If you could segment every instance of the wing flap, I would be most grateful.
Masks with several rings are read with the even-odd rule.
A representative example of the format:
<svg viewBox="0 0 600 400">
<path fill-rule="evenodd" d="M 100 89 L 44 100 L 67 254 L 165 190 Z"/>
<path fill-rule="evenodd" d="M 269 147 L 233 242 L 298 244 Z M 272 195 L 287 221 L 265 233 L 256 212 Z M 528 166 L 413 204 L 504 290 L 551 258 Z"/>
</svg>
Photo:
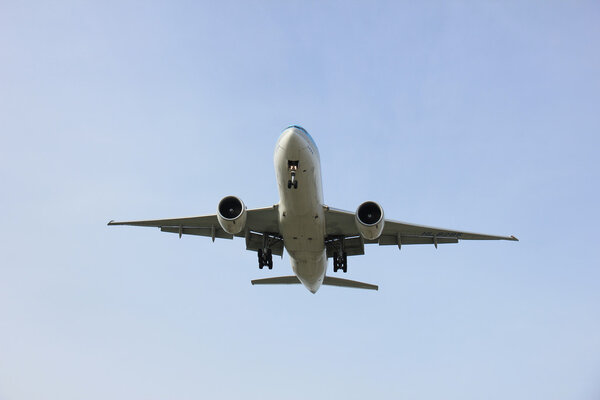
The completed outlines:
<svg viewBox="0 0 600 400">
<path fill-rule="evenodd" d="M 246 243 L 246 249 L 252 251 L 257 251 L 261 249 L 265 248 L 265 245 L 272 250 L 272 254 L 275 255 L 283 256 L 284 244 L 283 239 L 279 237 L 272 236 L 268 234 L 259 234 L 251 232 L 247 232 L 245 237 Z"/>
<path fill-rule="evenodd" d="M 378 241 L 378 245 L 405 245 L 428 244 L 436 244 L 457 243 L 459 242 L 458 238 L 435 237 L 417 236 L 402 236 L 381 235 Z"/>
<path fill-rule="evenodd" d="M 164 226 L 159 228 L 163 232 L 176 233 L 184 235 L 192 235 L 209 237 L 213 237 L 213 233 L 215 238 L 228 239 L 233 239 L 233 235 L 227 233 L 219 227 L 214 229 L 205 227 L 166 227 Z"/>
<path fill-rule="evenodd" d="M 341 245 L 340 240 L 343 240 L 343 251 L 349 256 L 364 255 L 364 246 L 365 240 L 361 237 L 347 237 L 341 238 L 337 237 L 337 238 L 326 241 L 326 245 L 327 257 L 331 258 L 335 252 L 340 252 Z"/>
</svg>

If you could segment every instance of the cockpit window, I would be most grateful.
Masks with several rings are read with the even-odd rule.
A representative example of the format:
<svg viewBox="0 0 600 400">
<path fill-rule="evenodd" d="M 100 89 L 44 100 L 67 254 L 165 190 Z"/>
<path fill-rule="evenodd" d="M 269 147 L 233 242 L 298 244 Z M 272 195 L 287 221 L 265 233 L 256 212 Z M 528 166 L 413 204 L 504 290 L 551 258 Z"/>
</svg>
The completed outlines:
<svg viewBox="0 0 600 400">
<path fill-rule="evenodd" d="M 305 132 L 306 133 L 308 133 L 304 128 L 298 125 L 291 125 L 286 128 L 287 129 L 292 128 L 296 128 Z"/>
</svg>

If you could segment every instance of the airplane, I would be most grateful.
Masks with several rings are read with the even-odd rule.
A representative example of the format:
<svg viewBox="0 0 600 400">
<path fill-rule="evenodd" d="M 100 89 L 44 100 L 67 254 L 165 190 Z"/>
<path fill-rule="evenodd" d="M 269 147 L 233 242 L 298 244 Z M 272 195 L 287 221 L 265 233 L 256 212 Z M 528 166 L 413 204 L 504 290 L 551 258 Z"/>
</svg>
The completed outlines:
<svg viewBox="0 0 600 400">
<path fill-rule="evenodd" d="M 364 255 L 364 244 L 396 245 L 400 249 L 402 245 L 433 244 L 436 249 L 439 244 L 457 243 L 461 240 L 501 240 L 518 241 L 517 237 L 480 234 L 425 226 L 385 219 L 383 208 L 373 200 L 361 203 L 355 212 L 340 210 L 324 204 L 322 187 L 320 157 L 316 143 L 307 130 L 297 125 L 291 125 L 282 132 L 276 144 L 274 155 L 274 163 L 280 200 L 278 204 L 266 208 L 247 209 L 241 199 L 235 196 L 226 196 L 217 205 L 217 214 L 169 219 L 130 221 L 110 221 L 107 225 L 123 225 L 157 227 L 162 231 L 183 235 L 194 235 L 220 239 L 245 238 L 246 250 L 257 251 L 259 269 L 273 269 L 273 255 L 283 256 L 284 247 L 289 255 L 294 275 L 252 280 L 252 285 L 293 284 L 303 284 L 313 295 L 323 285 L 379 290 L 377 285 L 329 276 L 326 273 L 329 258 L 333 258 L 333 272 L 348 272 L 347 256 Z"/>
</svg>

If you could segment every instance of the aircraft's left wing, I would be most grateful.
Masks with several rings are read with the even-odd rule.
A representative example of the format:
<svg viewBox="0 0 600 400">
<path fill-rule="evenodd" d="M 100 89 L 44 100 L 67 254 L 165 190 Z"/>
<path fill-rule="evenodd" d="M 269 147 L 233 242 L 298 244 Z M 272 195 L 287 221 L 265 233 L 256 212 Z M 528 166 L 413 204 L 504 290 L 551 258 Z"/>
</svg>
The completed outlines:
<svg viewBox="0 0 600 400">
<path fill-rule="evenodd" d="M 376 240 L 362 239 L 355 222 L 355 213 L 348 211 L 325 207 L 326 231 L 328 239 L 328 255 L 329 257 L 340 243 L 335 243 L 343 238 L 348 255 L 357 255 L 364 254 L 363 244 L 376 243 L 380 245 L 394 245 L 425 244 L 432 244 L 436 246 L 443 243 L 456 243 L 460 240 L 502 240 L 519 241 L 515 236 L 503 236 L 475 233 L 420 225 L 385 219 L 382 235 Z"/>
<path fill-rule="evenodd" d="M 168 219 L 128 221 L 110 221 L 107 225 L 124 225 L 150 227 L 157 227 L 164 232 L 178 233 L 180 236 L 186 234 L 210 237 L 214 240 L 216 238 L 232 239 L 234 235 L 229 234 L 223 230 L 218 221 L 216 215 L 206 215 L 202 216 L 198 216 Z M 247 236 L 247 232 L 256 232 L 273 236 L 279 236 L 278 215 L 277 205 L 256 209 L 251 209 L 247 210 L 246 230 L 234 236 L 242 237 Z"/>
</svg>

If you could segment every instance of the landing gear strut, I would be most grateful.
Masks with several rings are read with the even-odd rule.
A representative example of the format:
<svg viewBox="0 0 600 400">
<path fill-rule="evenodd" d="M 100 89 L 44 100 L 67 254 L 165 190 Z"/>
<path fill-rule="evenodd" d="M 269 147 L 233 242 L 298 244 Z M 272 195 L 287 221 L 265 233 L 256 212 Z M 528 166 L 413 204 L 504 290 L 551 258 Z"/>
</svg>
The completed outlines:
<svg viewBox="0 0 600 400">
<path fill-rule="evenodd" d="M 290 181 L 289 179 L 287 184 L 288 188 L 289 189 L 293 187 L 295 189 L 299 188 L 298 187 L 298 182 L 299 181 L 295 180 L 295 172 L 292 172 Z"/>
<path fill-rule="evenodd" d="M 268 269 L 273 269 L 272 250 L 270 249 L 259 249 L 258 252 L 258 259 L 259 269 L 263 269 L 264 265 L 268 267 Z"/>
<path fill-rule="evenodd" d="M 338 252 L 334 252 L 333 255 L 333 271 L 336 272 L 341 269 L 345 274 L 347 271 L 347 252 L 343 252 L 340 256 Z"/>
<path fill-rule="evenodd" d="M 299 161 L 294 161 L 288 160 L 288 168 L 290 172 L 291 176 L 291 178 L 288 182 L 287 187 L 288 185 L 288 189 L 292 188 L 297 189 L 298 187 L 298 182 L 296 179 L 296 173 L 298 169 L 298 167 Z"/>
</svg>

